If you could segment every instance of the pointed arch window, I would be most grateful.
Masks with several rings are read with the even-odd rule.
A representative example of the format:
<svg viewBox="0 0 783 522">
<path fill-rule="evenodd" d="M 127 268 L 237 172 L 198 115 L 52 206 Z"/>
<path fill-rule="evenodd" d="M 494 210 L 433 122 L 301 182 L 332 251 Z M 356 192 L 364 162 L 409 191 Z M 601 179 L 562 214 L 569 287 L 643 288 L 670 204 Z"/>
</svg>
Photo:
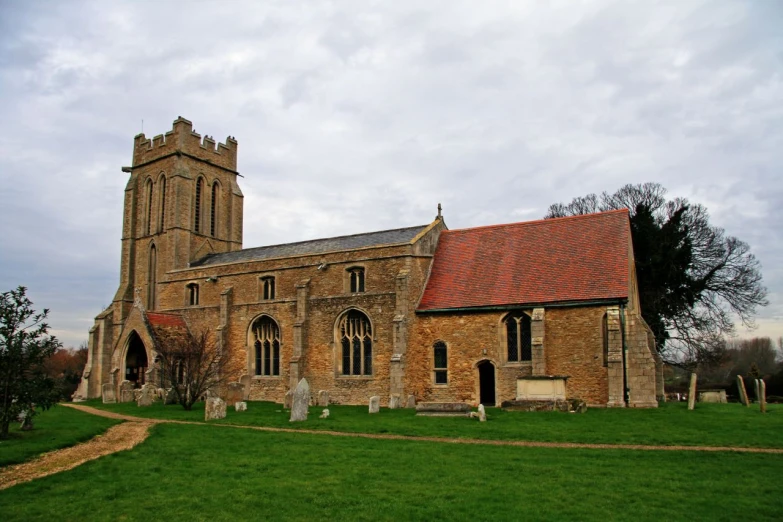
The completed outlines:
<svg viewBox="0 0 783 522">
<path fill-rule="evenodd" d="M 145 223 L 146 231 L 146 235 L 150 235 L 152 227 L 152 219 L 153 197 L 153 183 L 151 179 L 147 179 L 145 186 L 146 216 Z"/>
<path fill-rule="evenodd" d="M 165 175 L 161 177 L 159 182 L 160 186 L 159 195 L 160 199 L 159 226 L 159 231 L 162 232 L 165 230 L 165 216 L 166 194 L 166 179 Z"/>
<path fill-rule="evenodd" d="M 434 365 L 434 384 L 448 384 L 447 356 L 447 346 L 445 342 L 439 341 L 433 345 Z"/>
<path fill-rule="evenodd" d="M 203 178 L 198 178 L 196 185 L 195 199 L 194 210 L 195 213 L 194 218 L 194 230 L 196 233 L 200 233 L 202 228 L 202 198 L 203 194 L 204 182 Z"/>
<path fill-rule="evenodd" d="M 252 329 L 252 333 L 254 341 L 255 355 L 255 375 L 260 376 L 280 376 L 280 331 L 276 322 L 270 316 L 262 316 L 254 322 Z"/>
<path fill-rule="evenodd" d="M 345 376 L 372 376 L 372 326 L 366 315 L 357 310 L 351 310 L 344 314 L 339 323 L 338 328 L 339 341 L 342 349 L 342 362 L 341 373 Z"/>
<path fill-rule="evenodd" d="M 150 249 L 148 267 L 148 290 L 147 309 L 152 310 L 156 309 L 156 284 L 157 258 L 155 245 L 152 245 Z"/>
<path fill-rule="evenodd" d="M 216 238 L 217 222 L 219 199 L 219 185 L 216 180 L 212 185 L 211 195 L 210 218 L 210 235 Z"/>
<path fill-rule="evenodd" d="M 508 362 L 527 362 L 532 361 L 531 319 L 529 315 L 523 312 L 514 312 L 505 319 L 507 354 L 507 358 Z"/>
</svg>

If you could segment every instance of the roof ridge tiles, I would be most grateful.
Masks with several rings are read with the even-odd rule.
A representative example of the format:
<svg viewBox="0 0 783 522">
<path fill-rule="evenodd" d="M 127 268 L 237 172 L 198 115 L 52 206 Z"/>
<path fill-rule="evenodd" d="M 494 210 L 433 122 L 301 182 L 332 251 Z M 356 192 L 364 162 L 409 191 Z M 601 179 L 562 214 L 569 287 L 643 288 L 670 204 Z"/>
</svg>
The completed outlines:
<svg viewBox="0 0 783 522">
<path fill-rule="evenodd" d="M 571 216 L 567 216 L 551 218 L 544 218 L 530 221 L 526 221 L 470 227 L 444 230 L 441 232 L 450 234 L 468 232 L 485 229 L 501 228 L 519 226 L 532 226 L 573 220 L 592 219 L 613 214 L 629 214 L 628 208 L 619 209 Z"/>
<path fill-rule="evenodd" d="M 348 238 L 361 236 L 391 232 L 395 232 L 426 227 L 430 224 L 421 225 L 405 227 L 360 233 L 312 239 L 286 243 L 282 243 L 270 245 L 264 245 L 242 249 L 243 250 L 250 250 L 262 248 L 269 248 L 302 244 L 319 241 L 325 241 Z"/>
</svg>

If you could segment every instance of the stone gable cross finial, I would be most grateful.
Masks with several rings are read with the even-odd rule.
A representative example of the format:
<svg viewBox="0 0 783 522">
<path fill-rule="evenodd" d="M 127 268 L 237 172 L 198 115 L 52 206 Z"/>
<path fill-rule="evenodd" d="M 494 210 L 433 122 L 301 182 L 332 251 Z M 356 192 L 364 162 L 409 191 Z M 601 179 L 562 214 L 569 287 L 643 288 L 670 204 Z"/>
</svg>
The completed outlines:
<svg viewBox="0 0 783 522">
<path fill-rule="evenodd" d="M 437 218 L 442 218 L 442 207 L 440 203 L 438 203 L 437 207 L 438 215 L 437 213 Z"/>
</svg>

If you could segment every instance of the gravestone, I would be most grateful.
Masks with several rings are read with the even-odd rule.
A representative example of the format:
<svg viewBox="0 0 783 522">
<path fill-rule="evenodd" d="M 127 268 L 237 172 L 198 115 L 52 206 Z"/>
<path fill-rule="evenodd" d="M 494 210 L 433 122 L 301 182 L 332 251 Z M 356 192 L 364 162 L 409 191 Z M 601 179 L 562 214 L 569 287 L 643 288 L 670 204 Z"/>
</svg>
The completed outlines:
<svg viewBox="0 0 783 522">
<path fill-rule="evenodd" d="M 688 410 L 693 410 L 695 407 L 696 398 L 697 382 L 697 373 L 691 373 L 688 401 Z"/>
<path fill-rule="evenodd" d="M 760 401 L 760 390 L 759 379 L 754 379 L 754 383 L 755 395 L 757 402 Z"/>
<path fill-rule="evenodd" d="M 283 404 L 285 409 L 291 409 L 293 400 L 293 393 L 290 389 L 289 391 L 287 391 L 284 397 L 284 402 Z"/>
<path fill-rule="evenodd" d="M 235 402 L 234 407 L 235 405 L 235 411 L 239 412 L 240 411 L 247 411 L 247 403 L 243 401 L 237 401 L 239 402 Z"/>
<path fill-rule="evenodd" d="M 389 409 L 397 409 L 401 407 L 400 402 L 400 396 L 397 394 L 393 394 L 390 396 L 389 405 Z"/>
<path fill-rule="evenodd" d="M 165 405 L 177 404 L 178 400 L 177 393 L 174 387 L 167 389 L 165 394 L 164 401 Z"/>
<path fill-rule="evenodd" d="M 415 408 L 416 406 L 416 402 L 415 395 L 409 395 L 407 399 L 405 407 L 408 408 Z"/>
<path fill-rule="evenodd" d="M 478 409 L 478 414 L 480 423 L 481 422 L 486 422 L 486 414 L 485 409 L 483 404 L 479 404 Z"/>
<path fill-rule="evenodd" d="M 745 387 L 744 381 L 741 375 L 737 375 L 737 385 L 741 403 L 745 406 L 749 406 L 749 401 L 746 388 Z"/>
<path fill-rule="evenodd" d="M 764 379 L 759 379 L 759 398 L 760 410 L 762 413 L 766 413 L 766 385 Z"/>
<path fill-rule="evenodd" d="M 329 405 L 329 392 L 325 390 L 321 390 L 318 392 L 318 396 L 317 405 L 325 407 Z"/>
<path fill-rule="evenodd" d="M 205 409 L 205 420 L 213 420 L 222 419 L 226 417 L 226 403 L 221 399 L 217 397 L 211 397 L 206 400 Z"/>
<path fill-rule="evenodd" d="M 33 428 L 33 415 L 29 414 L 26 410 L 24 417 L 21 421 L 20 429 L 23 431 L 31 431 Z"/>
<path fill-rule="evenodd" d="M 370 414 L 379 413 L 379 409 L 380 397 L 378 396 L 372 396 L 369 401 L 369 412 Z"/>
<path fill-rule="evenodd" d="M 244 385 L 239 382 L 229 382 L 225 387 L 223 391 L 224 399 L 227 404 L 232 404 L 243 401 L 244 397 Z"/>
<path fill-rule="evenodd" d="M 137 401 L 137 405 L 141 407 L 151 406 L 155 399 L 156 390 L 154 386 L 150 385 L 145 385 L 141 388 Z"/>
<path fill-rule="evenodd" d="M 305 378 L 302 378 L 297 385 L 293 395 L 291 410 L 290 422 L 306 421 L 308 416 L 308 410 L 310 399 L 310 389 L 309 384 Z"/>
<path fill-rule="evenodd" d="M 325 408 L 319 418 L 321 419 L 325 419 L 329 417 L 330 413 L 329 409 L 327 408 Z"/>
<path fill-rule="evenodd" d="M 120 385 L 120 402 L 123 403 L 131 402 L 135 401 L 134 392 L 134 386 L 132 382 L 125 380 Z"/>
<path fill-rule="evenodd" d="M 102 401 L 104 404 L 115 403 L 117 402 L 114 388 L 114 384 L 106 383 L 102 385 Z"/>
</svg>

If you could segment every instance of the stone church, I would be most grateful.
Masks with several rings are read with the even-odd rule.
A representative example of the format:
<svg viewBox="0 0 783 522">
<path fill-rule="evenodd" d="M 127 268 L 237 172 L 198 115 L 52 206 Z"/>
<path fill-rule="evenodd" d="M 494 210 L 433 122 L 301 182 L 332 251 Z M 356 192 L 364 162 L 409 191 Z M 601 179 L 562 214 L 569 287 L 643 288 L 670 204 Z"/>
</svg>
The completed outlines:
<svg viewBox="0 0 783 522">
<path fill-rule="evenodd" d="M 497 405 L 508 400 L 579 398 L 596 407 L 655 407 L 662 390 L 661 368 L 650 330 L 641 318 L 628 213 L 623 211 L 449 231 L 440 212 L 431 223 L 391 230 L 243 249 L 243 196 L 238 183 L 236 139 L 229 136 L 223 144 L 194 132 L 190 121 L 179 117 L 167 133 L 148 140 L 143 133 L 135 136 L 132 166 L 121 169 L 129 175 L 124 201 L 120 283 L 111 305 L 98 315 L 90 332 L 88 361 L 76 398 L 99 398 L 105 385 L 117 392 L 121 383 L 157 383 L 155 328 L 170 326 L 211 331 L 219 346 L 239 357 L 245 370 L 241 380 L 247 400 L 280 401 L 305 376 L 312 390 L 327 390 L 332 403 L 363 404 L 376 394 L 384 405 L 420 401 Z"/>
</svg>

